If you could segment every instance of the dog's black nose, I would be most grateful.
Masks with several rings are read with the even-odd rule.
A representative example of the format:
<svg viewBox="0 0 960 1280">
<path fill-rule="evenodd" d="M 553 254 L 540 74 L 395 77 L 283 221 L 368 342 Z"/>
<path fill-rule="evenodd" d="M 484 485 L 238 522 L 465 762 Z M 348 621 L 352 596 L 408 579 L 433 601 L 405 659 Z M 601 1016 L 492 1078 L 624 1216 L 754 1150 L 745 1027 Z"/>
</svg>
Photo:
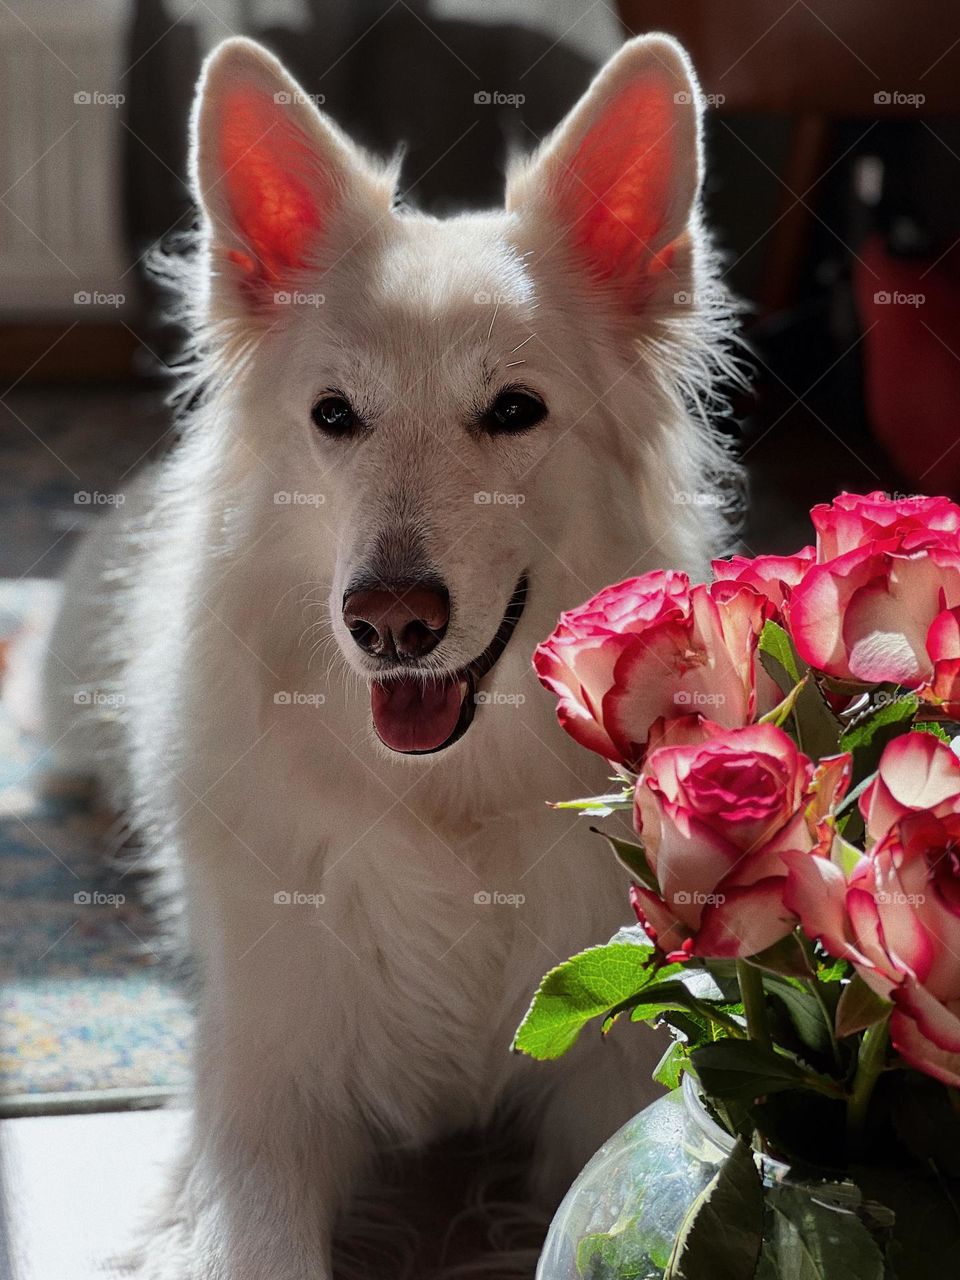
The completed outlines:
<svg viewBox="0 0 960 1280">
<path fill-rule="evenodd" d="M 342 613 L 343 619 L 355 642 L 363 651 L 373 656 L 394 659 L 414 659 L 426 655 L 438 645 L 446 631 L 449 620 L 449 592 L 439 582 L 420 582 L 415 584 L 397 585 L 382 583 L 350 592 L 345 596 Z"/>
</svg>

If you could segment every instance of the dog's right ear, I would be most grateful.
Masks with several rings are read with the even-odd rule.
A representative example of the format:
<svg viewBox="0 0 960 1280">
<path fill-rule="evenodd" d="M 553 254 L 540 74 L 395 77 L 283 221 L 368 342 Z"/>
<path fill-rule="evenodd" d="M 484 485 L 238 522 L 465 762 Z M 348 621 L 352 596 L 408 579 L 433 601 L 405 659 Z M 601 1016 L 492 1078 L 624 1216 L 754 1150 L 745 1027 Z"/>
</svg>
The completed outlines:
<svg viewBox="0 0 960 1280">
<path fill-rule="evenodd" d="M 698 199 L 702 168 L 700 131 L 701 97 L 692 68 L 680 44 L 666 36 L 644 36 L 628 41 L 599 73 L 582 99 L 532 156 L 513 164 L 508 176 L 506 202 L 508 210 L 518 212 L 548 244 L 543 253 L 568 252 L 585 267 L 594 284 L 631 313 L 640 312 L 659 295 L 691 288 Z"/>
<path fill-rule="evenodd" d="M 280 285 L 308 267 L 322 267 L 325 247 L 335 227 L 356 239 L 391 209 L 394 175 L 374 168 L 298 86 L 275 58 L 254 42 L 239 37 L 222 43 L 205 62 L 193 110 L 191 167 L 194 188 L 205 215 L 212 272 L 231 281 L 247 304 L 261 307 Z"/>
</svg>

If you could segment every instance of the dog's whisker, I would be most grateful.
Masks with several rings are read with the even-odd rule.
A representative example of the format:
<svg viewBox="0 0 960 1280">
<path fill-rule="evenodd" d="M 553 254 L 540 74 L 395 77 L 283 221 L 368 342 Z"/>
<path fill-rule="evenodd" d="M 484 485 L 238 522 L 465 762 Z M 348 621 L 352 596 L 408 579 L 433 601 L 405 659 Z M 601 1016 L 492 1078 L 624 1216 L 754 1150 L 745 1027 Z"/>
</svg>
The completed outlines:
<svg viewBox="0 0 960 1280">
<path fill-rule="evenodd" d="M 489 342 L 491 338 L 493 330 L 500 308 L 500 299 L 498 298 L 495 304 L 494 312 L 493 313 L 486 337 L 486 341 Z"/>
</svg>

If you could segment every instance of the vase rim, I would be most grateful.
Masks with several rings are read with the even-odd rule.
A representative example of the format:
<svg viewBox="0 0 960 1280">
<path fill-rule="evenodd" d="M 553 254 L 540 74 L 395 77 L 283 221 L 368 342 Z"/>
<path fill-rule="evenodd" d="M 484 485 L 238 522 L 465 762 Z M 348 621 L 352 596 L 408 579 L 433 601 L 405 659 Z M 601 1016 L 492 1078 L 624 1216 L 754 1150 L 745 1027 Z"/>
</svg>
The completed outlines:
<svg viewBox="0 0 960 1280">
<path fill-rule="evenodd" d="M 732 1152 L 736 1144 L 736 1139 L 713 1118 L 706 1107 L 699 1083 L 690 1072 L 684 1072 L 681 1082 L 680 1090 L 686 1114 L 704 1138 L 717 1148 L 725 1157 Z M 785 1177 L 789 1172 L 789 1165 L 775 1157 L 762 1153 L 754 1153 L 767 1174 L 779 1180 Z"/>
</svg>

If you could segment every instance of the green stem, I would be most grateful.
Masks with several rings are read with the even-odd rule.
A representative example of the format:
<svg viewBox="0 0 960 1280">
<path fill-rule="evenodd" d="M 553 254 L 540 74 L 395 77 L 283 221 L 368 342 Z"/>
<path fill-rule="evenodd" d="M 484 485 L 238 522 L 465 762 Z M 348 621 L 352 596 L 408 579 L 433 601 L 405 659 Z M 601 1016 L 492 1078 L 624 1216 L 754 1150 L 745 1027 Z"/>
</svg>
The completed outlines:
<svg viewBox="0 0 960 1280">
<path fill-rule="evenodd" d="M 750 1039 L 756 1041 L 767 1048 L 771 1048 L 771 1041 L 767 1025 L 765 996 L 762 971 L 739 957 L 736 961 L 736 971 Z"/>
<path fill-rule="evenodd" d="M 870 1103 L 876 1083 L 882 1071 L 888 1043 L 889 1016 L 881 1022 L 875 1024 L 866 1031 L 860 1046 L 857 1068 L 847 1110 L 847 1134 L 853 1144 L 858 1144 L 862 1137 Z"/>
</svg>

